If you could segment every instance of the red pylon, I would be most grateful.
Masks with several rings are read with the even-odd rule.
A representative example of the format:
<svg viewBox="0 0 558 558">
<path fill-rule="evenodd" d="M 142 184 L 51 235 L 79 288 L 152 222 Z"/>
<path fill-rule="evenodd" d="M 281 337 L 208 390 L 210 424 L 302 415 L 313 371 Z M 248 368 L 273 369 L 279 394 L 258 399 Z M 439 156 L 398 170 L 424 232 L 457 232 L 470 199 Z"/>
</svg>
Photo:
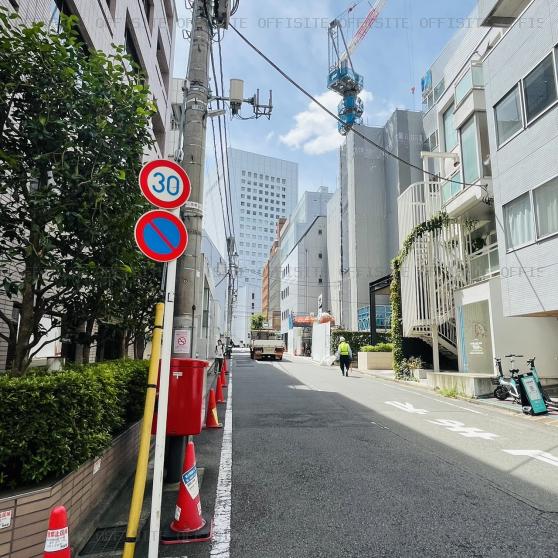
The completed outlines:
<svg viewBox="0 0 558 558">
<path fill-rule="evenodd" d="M 225 403 L 225 399 L 224 399 L 222 383 L 221 379 L 221 375 L 218 375 L 217 379 L 216 394 L 217 403 Z"/>
<path fill-rule="evenodd" d="M 58 506 L 51 511 L 45 543 L 44 558 L 71 558 L 71 553 L 69 543 L 69 537 L 66 508 L 63 506 Z"/>
<path fill-rule="evenodd" d="M 173 544 L 208 541 L 211 537 L 211 523 L 202 516 L 197 473 L 194 442 L 188 442 L 183 467 L 183 472 L 180 483 L 174 519 L 170 525 L 170 531 L 165 531 L 160 539 L 163 544 Z"/>
<path fill-rule="evenodd" d="M 219 423 L 216 404 L 215 391 L 212 389 L 210 389 L 208 404 L 206 423 L 206 428 L 222 428 L 222 424 Z"/>
<path fill-rule="evenodd" d="M 227 381 L 225 372 L 223 368 L 222 369 L 220 374 L 222 387 L 225 388 L 227 387 Z"/>
</svg>

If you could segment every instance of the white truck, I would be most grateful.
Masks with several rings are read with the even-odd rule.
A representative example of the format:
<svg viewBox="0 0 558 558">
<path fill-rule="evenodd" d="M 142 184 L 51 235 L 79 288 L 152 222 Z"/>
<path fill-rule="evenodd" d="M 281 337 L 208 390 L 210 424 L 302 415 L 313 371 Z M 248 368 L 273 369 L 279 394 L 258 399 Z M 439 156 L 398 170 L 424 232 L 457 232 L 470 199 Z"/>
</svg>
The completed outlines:
<svg viewBox="0 0 558 558">
<path fill-rule="evenodd" d="M 251 330 L 250 351 L 250 357 L 255 360 L 260 360 L 264 358 L 269 358 L 281 361 L 285 350 L 285 345 L 279 332 L 269 329 Z"/>
</svg>

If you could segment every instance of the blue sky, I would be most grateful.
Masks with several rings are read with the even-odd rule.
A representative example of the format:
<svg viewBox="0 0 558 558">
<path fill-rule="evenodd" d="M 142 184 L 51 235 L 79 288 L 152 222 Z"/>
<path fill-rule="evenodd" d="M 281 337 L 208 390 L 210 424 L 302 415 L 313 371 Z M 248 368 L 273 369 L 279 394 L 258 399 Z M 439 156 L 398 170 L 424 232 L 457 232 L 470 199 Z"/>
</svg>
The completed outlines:
<svg viewBox="0 0 558 558">
<path fill-rule="evenodd" d="M 456 18 L 466 18 L 476 4 L 476 0 L 388 0 L 381 15 L 353 56 L 354 69 L 364 76 L 365 124 L 382 126 L 395 108 L 421 109 L 420 79 L 450 38 L 464 23 Z M 229 120 L 230 141 L 233 147 L 294 161 L 299 164 L 299 193 L 325 184 L 333 192 L 337 181 L 339 135 L 334 121 L 308 100 L 237 37 L 233 30 L 227 30 L 222 44 L 226 91 L 229 78 L 245 79 L 245 97 L 251 96 L 258 87 L 266 100 L 268 90 L 273 89 L 274 109 L 272 119 L 245 120 Z M 234 25 L 293 78 L 333 110 L 340 98 L 327 90 L 328 55 L 327 24 L 358 0 L 240 0 L 240 7 L 233 20 Z M 174 76 L 185 77 L 188 44 L 179 29 L 175 54 Z M 368 2 L 364 0 L 352 13 L 354 19 L 348 19 L 345 34 L 350 39 L 367 12 Z M 188 13 L 182 0 L 177 0 L 181 27 L 187 26 Z M 251 107 L 245 106 L 242 113 L 249 117 Z M 214 165 L 208 151 L 208 171 Z M 413 84 L 416 89 L 415 98 L 410 94 Z"/>
</svg>

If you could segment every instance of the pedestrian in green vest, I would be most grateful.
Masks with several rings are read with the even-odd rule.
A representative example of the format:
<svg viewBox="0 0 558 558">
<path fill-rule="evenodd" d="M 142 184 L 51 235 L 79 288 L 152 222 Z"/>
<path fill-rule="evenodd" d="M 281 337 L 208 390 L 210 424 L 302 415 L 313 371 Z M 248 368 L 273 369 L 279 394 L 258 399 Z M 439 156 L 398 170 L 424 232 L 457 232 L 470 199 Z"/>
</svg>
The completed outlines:
<svg viewBox="0 0 558 558">
<path fill-rule="evenodd" d="M 339 360 L 341 371 L 343 376 L 348 376 L 348 371 L 351 366 L 352 358 L 352 351 L 350 345 L 346 341 L 344 337 L 340 337 L 340 341 L 337 352 Z"/>
</svg>

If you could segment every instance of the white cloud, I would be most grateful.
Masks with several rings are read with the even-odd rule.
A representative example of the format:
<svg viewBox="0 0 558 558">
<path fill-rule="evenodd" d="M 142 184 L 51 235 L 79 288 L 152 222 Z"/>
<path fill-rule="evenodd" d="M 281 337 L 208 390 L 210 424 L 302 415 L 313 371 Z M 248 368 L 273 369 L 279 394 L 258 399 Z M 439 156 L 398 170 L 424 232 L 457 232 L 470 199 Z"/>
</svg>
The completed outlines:
<svg viewBox="0 0 558 558">
<path fill-rule="evenodd" d="M 279 137 L 281 142 L 294 149 L 302 148 L 305 153 L 311 155 L 319 155 L 336 150 L 343 142 L 344 138 L 339 134 L 336 121 L 314 102 L 310 102 L 306 110 L 298 113 L 294 116 L 295 124 L 287 133 Z M 333 91 L 328 91 L 315 98 L 336 115 L 337 106 L 342 98 Z M 360 95 L 365 105 L 373 100 L 373 95 L 367 91 L 363 91 Z"/>
</svg>

